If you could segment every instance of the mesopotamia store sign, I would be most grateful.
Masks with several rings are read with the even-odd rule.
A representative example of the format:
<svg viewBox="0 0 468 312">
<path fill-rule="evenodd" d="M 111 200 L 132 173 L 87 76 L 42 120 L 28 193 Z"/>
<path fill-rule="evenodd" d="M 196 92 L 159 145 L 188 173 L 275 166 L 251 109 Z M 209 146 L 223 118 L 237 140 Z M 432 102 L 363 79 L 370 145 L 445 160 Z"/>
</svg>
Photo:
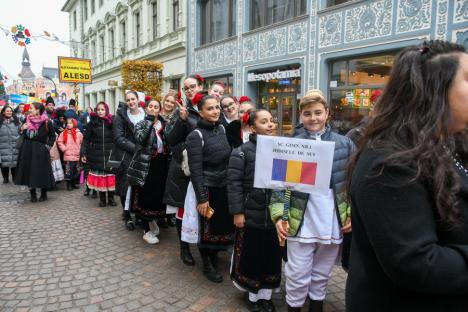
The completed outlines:
<svg viewBox="0 0 468 312">
<path fill-rule="evenodd" d="M 278 70 L 274 72 L 260 73 L 248 73 L 248 82 L 252 82 L 263 81 L 268 82 L 271 80 L 294 78 L 300 77 L 301 74 L 300 69 L 294 69 L 290 70 L 286 70 L 282 71 Z"/>
</svg>

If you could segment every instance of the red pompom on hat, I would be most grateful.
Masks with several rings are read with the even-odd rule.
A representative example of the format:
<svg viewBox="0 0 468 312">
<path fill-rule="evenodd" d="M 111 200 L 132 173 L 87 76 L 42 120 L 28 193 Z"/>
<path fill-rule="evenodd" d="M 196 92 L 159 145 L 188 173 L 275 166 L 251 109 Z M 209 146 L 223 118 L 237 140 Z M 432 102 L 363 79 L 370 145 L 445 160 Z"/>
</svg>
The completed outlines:
<svg viewBox="0 0 468 312">
<path fill-rule="evenodd" d="M 195 77 L 197 81 L 201 84 L 204 84 L 205 80 L 201 75 L 197 74 L 196 73 Z"/>
<path fill-rule="evenodd" d="M 198 104 L 202 99 L 205 96 L 201 93 L 197 93 L 197 95 L 196 93 L 192 100 L 192 104 L 194 105 L 198 105 Z"/>
<path fill-rule="evenodd" d="M 244 102 L 252 102 L 252 100 L 247 96 L 241 96 L 239 100 L 239 104 L 242 104 Z"/>
</svg>

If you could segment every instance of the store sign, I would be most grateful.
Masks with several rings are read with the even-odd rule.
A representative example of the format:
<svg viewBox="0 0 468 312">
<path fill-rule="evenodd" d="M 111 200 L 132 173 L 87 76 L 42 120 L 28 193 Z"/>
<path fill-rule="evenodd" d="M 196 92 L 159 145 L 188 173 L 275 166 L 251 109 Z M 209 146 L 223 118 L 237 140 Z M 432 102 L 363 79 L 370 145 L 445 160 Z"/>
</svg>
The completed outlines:
<svg viewBox="0 0 468 312">
<path fill-rule="evenodd" d="M 248 77 L 247 78 L 248 82 L 255 82 L 262 81 L 269 82 L 270 80 L 274 80 L 292 78 L 297 78 L 301 76 L 301 72 L 300 69 L 295 69 L 291 70 L 286 70 L 282 71 L 278 70 L 274 72 L 260 73 L 248 73 Z"/>
<path fill-rule="evenodd" d="M 66 57 L 58 57 L 59 77 L 59 82 L 86 83 L 92 83 L 91 70 L 91 60 L 87 59 L 72 58 Z"/>
</svg>

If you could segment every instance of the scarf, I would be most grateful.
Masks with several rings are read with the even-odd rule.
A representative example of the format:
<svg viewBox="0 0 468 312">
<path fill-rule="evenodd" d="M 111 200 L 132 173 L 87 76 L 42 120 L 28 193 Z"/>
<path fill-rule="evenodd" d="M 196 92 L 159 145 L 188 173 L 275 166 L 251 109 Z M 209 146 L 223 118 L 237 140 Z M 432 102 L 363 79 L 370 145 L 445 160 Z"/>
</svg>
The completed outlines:
<svg viewBox="0 0 468 312">
<path fill-rule="evenodd" d="M 96 114 L 98 113 L 93 112 L 89 114 L 92 117 L 96 117 L 102 120 L 108 125 L 112 124 L 112 114 L 108 113 L 107 109 L 106 111 L 106 115 L 102 117 L 100 117 Z"/>
<path fill-rule="evenodd" d="M 71 133 L 72 137 L 74 142 L 76 142 L 77 125 L 77 121 L 74 119 L 72 119 L 73 127 L 72 129 L 66 129 L 63 133 L 63 139 L 65 146 L 67 143 L 68 137 L 68 133 Z"/>
<path fill-rule="evenodd" d="M 29 125 L 28 130 L 31 131 L 37 131 L 44 122 L 48 120 L 48 116 L 46 112 L 45 111 L 39 116 L 34 116 L 28 115 L 26 121 Z"/>
<path fill-rule="evenodd" d="M 159 120 L 157 120 L 155 124 L 154 122 L 153 129 L 156 139 L 153 143 L 153 149 L 157 152 L 155 153 L 160 154 L 164 153 L 164 151 L 163 136 L 162 138 L 164 127 L 161 121 Z"/>
</svg>

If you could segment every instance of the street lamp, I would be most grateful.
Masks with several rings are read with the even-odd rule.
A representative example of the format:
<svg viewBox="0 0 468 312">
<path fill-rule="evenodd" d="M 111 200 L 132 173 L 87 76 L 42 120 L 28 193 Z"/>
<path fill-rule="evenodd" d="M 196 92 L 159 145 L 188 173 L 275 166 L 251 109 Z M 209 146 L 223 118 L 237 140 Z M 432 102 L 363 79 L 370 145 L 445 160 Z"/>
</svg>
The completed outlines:
<svg viewBox="0 0 468 312">
<path fill-rule="evenodd" d="M 55 82 L 49 77 L 47 76 L 43 76 L 43 78 L 47 79 L 51 81 L 52 81 L 52 82 L 54 86 L 55 94 L 59 93 L 58 92 Z"/>
</svg>

